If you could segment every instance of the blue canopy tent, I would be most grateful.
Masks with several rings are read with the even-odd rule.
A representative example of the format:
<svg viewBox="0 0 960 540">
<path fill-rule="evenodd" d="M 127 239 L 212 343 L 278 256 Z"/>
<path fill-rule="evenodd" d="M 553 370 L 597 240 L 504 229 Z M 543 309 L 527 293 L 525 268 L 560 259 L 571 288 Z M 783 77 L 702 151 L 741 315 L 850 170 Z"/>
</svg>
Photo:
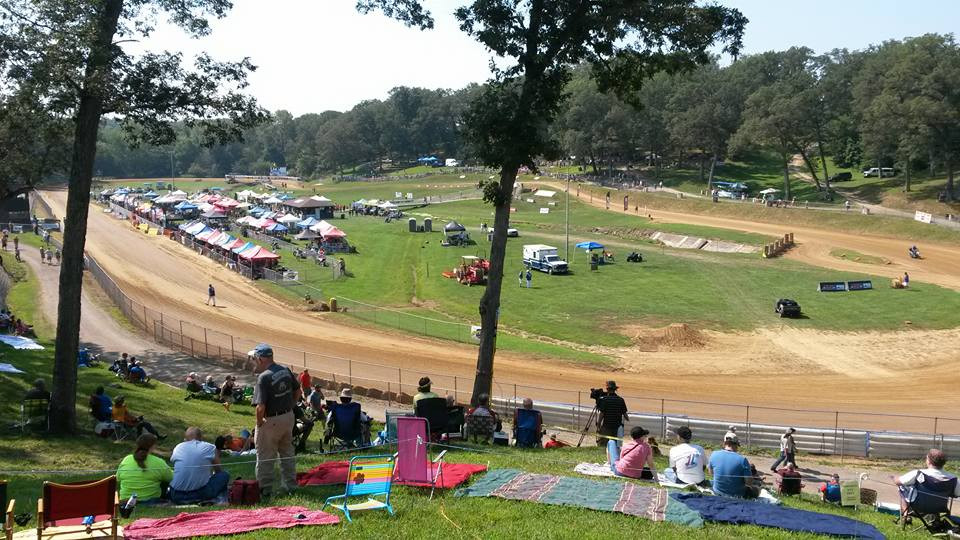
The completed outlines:
<svg viewBox="0 0 960 540">
<path fill-rule="evenodd" d="M 230 250 L 234 253 L 238 254 L 253 247 L 256 247 L 256 244 L 253 243 L 248 241 L 243 245 L 237 248 Z"/>
<path fill-rule="evenodd" d="M 275 224 L 268 226 L 265 230 L 269 232 L 284 232 L 289 231 L 287 227 L 279 223 L 275 223 Z"/>
<path fill-rule="evenodd" d="M 199 207 L 187 201 L 182 201 L 173 207 L 180 211 L 184 211 L 197 210 Z"/>
<path fill-rule="evenodd" d="M 152 190 L 149 191 L 143 194 L 143 197 L 152 199 L 157 197 L 160 195 Z"/>
<path fill-rule="evenodd" d="M 296 223 L 297 227 L 304 229 L 308 228 L 320 222 L 314 216 L 311 216 L 301 221 Z"/>
<path fill-rule="evenodd" d="M 584 249 L 589 253 L 595 249 L 603 249 L 604 247 L 603 245 L 597 242 L 593 241 L 586 241 L 575 244 L 575 248 Z"/>
</svg>

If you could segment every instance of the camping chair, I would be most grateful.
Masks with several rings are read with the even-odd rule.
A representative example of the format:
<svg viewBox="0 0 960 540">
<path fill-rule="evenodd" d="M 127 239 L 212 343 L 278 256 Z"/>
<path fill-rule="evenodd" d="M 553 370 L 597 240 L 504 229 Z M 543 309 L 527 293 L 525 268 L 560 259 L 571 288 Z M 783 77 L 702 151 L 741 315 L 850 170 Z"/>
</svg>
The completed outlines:
<svg viewBox="0 0 960 540">
<path fill-rule="evenodd" d="M 21 411 L 19 426 L 21 430 L 21 434 L 25 434 L 28 428 L 46 432 L 49 428 L 49 399 L 24 399 L 21 403 L 20 413 Z"/>
<path fill-rule="evenodd" d="M 406 411 L 385 411 L 386 418 L 385 427 L 386 438 L 387 442 L 395 442 L 397 439 L 397 420 L 401 417 L 408 417 L 415 416 L 411 413 Z"/>
<path fill-rule="evenodd" d="M 15 501 L 11 500 L 7 503 L 7 481 L 0 481 L 0 508 L 4 508 L 5 510 L 3 526 L 3 533 L 6 540 L 11 540 L 13 532 L 13 524 L 14 516 L 13 516 Z"/>
<path fill-rule="evenodd" d="M 462 438 L 463 436 L 465 421 L 465 408 L 462 406 L 454 406 L 447 409 L 448 414 L 448 418 L 445 430 L 448 439 L 455 438 Z"/>
<path fill-rule="evenodd" d="M 37 540 L 57 536 L 58 531 L 47 531 L 52 527 L 72 526 L 83 525 L 84 517 L 93 516 L 93 522 L 84 526 L 86 534 L 90 536 L 93 531 L 110 531 L 109 538 L 118 538 L 118 512 L 119 504 L 116 475 L 95 482 L 62 484 L 43 482 L 42 497 L 38 500 L 37 515 Z"/>
<path fill-rule="evenodd" d="M 466 418 L 466 423 L 467 437 L 472 438 L 475 443 L 480 438 L 483 443 L 489 442 L 493 437 L 496 427 L 496 419 L 491 416 L 469 414 Z"/>
<path fill-rule="evenodd" d="M 539 410 L 519 408 L 515 410 L 514 419 L 514 437 L 516 446 L 524 448 L 541 448 L 543 431 L 542 426 L 542 416 Z"/>
<path fill-rule="evenodd" d="M 394 510 L 390 503 L 390 493 L 395 463 L 395 457 L 387 455 L 376 455 L 372 456 L 356 456 L 350 459 L 345 493 L 327 498 L 321 511 L 329 505 L 342 511 L 345 515 L 348 521 L 352 522 L 351 511 L 385 509 L 393 516 Z M 363 495 L 371 496 L 365 502 L 352 504 L 347 503 L 350 498 Z M 335 505 L 330 502 L 338 499 L 343 499 L 343 504 Z M 372 497 L 378 495 L 385 495 L 384 501 L 377 500 Z"/>
<path fill-rule="evenodd" d="M 774 476 L 775 487 L 778 495 L 801 495 L 803 486 L 801 473 L 796 473 L 793 475 L 777 472 Z"/>
<path fill-rule="evenodd" d="M 361 446 L 363 437 L 361 421 L 361 405 L 355 402 L 344 404 L 337 404 L 331 409 L 327 426 L 328 434 L 328 439 L 333 441 L 333 447 L 343 449 Z"/>
<path fill-rule="evenodd" d="M 430 436 L 431 440 L 439 440 L 440 435 L 445 431 L 448 418 L 448 413 L 446 399 L 441 397 L 421 399 L 415 403 L 415 416 L 427 419 L 428 425 L 433 427 L 430 430 Z"/>
<path fill-rule="evenodd" d="M 429 458 L 428 444 L 429 422 L 424 418 L 403 417 L 397 419 L 398 439 L 398 449 L 396 461 L 396 472 L 395 477 L 397 481 L 427 484 L 431 487 L 431 500 L 439 478 L 442 486 L 442 466 L 446 450 L 441 451 L 431 462 Z"/>
<path fill-rule="evenodd" d="M 922 472 L 918 474 L 916 484 L 911 487 L 915 496 L 913 501 L 907 503 L 906 509 L 898 520 L 901 526 L 905 530 L 910 520 L 915 517 L 921 521 L 922 526 L 915 528 L 912 532 L 925 528 L 932 534 L 941 534 L 960 526 L 960 520 L 951 517 L 954 494 L 958 479 L 940 480 L 926 476 Z"/>
</svg>

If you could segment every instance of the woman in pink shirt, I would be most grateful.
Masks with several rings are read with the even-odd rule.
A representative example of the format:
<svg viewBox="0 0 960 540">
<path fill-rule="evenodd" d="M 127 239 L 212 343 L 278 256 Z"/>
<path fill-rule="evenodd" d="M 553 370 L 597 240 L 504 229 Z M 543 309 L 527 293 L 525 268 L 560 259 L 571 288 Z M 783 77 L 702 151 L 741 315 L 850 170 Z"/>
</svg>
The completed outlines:
<svg viewBox="0 0 960 540">
<path fill-rule="evenodd" d="M 632 428 L 630 434 L 633 441 L 624 445 L 618 457 L 616 457 L 615 446 L 616 441 L 611 440 L 608 444 L 608 450 L 611 454 L 611 470 L 618 476 L 649 480 L 655 480 L 654 471 L 656 470 L 653 458 L 653 452 L 646 439 L 649 432 L 641 427 L 637 426 Z"/>
</svg>

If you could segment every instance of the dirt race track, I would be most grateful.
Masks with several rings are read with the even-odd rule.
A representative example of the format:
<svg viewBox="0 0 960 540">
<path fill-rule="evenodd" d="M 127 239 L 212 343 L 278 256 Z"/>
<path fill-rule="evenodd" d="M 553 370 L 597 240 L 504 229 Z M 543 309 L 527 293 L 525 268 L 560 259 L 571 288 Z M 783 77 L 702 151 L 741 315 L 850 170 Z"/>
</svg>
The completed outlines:
<svg viewBox="0 0 960 540">
<path fill-rule="evenodd" d="M 644 397 L 627 400 L 633 409 L 659 413 L 660 398 L 778 407 L 780 411 L 750 411 L 750 421 L 833 426 L 834 413 L 808 413 L 797 410 L 869 412 L 960 418 L 956 397 L 960 380 L 960 330 L 842 334 L 771 327 L 750 333 L 712 336 L 706 349 L 659 352 L 617 351 L 623 367 L 615 373 L 499 352 L 495 372 L 495 393 L 512 396 L 517 383 L 519 395 L 545 400 L 570 402 L 577 394 L 614 377 L 625 395 Z M 166 315 L 214 330 L 207 340 L 227 349 L 245 350 L 257 341 L 266 341 L 278 348 L 278 360 L 311 367 L 314 372 L 347 372 L 346 358 L 385 366 L 352 369 L 355 382 L 376 387 L 375 379 L 397 381 L 397 368 L 403 368 L 404 391 L 412 391 L 418 371 L 429 372 L 439 388 L 458 388 L 461 400 L 469 395 L 476 358 L 476 347 L 353 326 L 342 315 L 309 313 L 287 305 L 256 288 L 249 280 L 166 238 L 138 233 L 127 223 L 91 207 L 86 248 L 130 297 Z M 828 256 L 831 247 L 843 247 L 893 260 L 896 264 L 870 271 L 898 275 L 907 268 L 916 279 L 960 289 L 960 276 L 950 271 L 960 267 L 960 248 L 924 246 L 928 259 L 920 262 L 904 261 L 905 241 L 792 227 L 801 246 L 789 256 L 822 266 L 844 269 L 853 264 Z M 654 211 L 654 219 L 713 226 L 767 234 L 786 233 L 774 225 Z M 928 431 L 933 427 L 927 420 L 888 417 L 874 418 L 844 415 L 840 426 Z M 742 421 L 743 408 L 674 402 L 666 404 L 666 413 Z M 42 194 L 57 215 L 65 214 L 66 191 L 49 191 Z M 205 306 L 207 284 L 216 286 L 219 308 Z M 940 431 L 960 434 L 960 422 L 941 421 Z"/>
</svg>

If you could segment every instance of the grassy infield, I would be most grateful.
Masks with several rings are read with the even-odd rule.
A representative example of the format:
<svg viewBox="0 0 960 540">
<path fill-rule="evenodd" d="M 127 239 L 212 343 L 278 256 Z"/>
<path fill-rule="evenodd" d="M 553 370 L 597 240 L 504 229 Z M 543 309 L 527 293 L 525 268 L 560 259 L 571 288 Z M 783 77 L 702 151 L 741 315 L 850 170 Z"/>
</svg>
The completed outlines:
<svg viewBox="0 0 960 540">
<path fill-rule="evenodd" d="M 708 525 L 698 532 L 668 523 L 658 523 L 611 513 L 491 499 L 461 498 L 440 492 L 431 502 L 424 490 L 396 486 L 393 491 L 394 518 L 380 512 L 361 514 L 353 524 L 342 524 L 321 529 L 269 530 L 246 534 L 238 538 L 307 538 L 322 534 L 350 538 L 504 538 L 532 537 L 555 538 L 623 538 L 652 537 L 672 539 L 688 538 L 693 534 L 706 538 L 746 537 L 767 539 L 820 538 L 751 526 Z M 217 433 L 235 432 L 253 423 L 252 409 L 237 406 L 228 414 L 215 402 L 182 401 L 183 392 L 158 383 L 148 387 L 116 384 L 117 379 L 104 368 L 80 371 L 78 409 L 82 434 L 71 438 L 20 436 L 6 429 L 0 435 L 0 476 L 9 480 L 10 496 L 17 499 L 17 512 L 34 511 L 43 480 L 73 481 L 97 479 L 108 474 L 131 449 L 131 442 L 114 442 L 91 435 L 87 421 L 85 398 L 98 385 L 108 386 L 108 395 L 125 394 L 133 412 L 143 414 L 170 438 L 159 446 L 156 453 L 167 458 L 183 429 L 191 424 L 202 427 L 211 439 Z M 602 452 L 594 447 L 553 451 L 523 451 L 467 445 L 473 449 L 451 451 L 446 458 L 450 462 L 486 463 L 492 468 L 512 467 L 534 472 L 570 475 L 576 462 L 602 460 Z M 0 415 L 6 422 L 17 417 L 19 397 L 35 377 L 49 378 L 52 361 L 52 345 L 48 325 L 35 318 L 41 331 L 41 343 L 49 348 L 43 351 L 6 351 L 5 360 L 28 372 L 24 375 L 0 375 L 0 382 L 7 390 L 0 404 Z M 784 501 L 790 507 L 841 514 L 877 525 L 891 538 L 922 537 L 900 533 L 888 516 L 865 510 L 861 511 L 825 506 L 806 496 Z M 337 487 L 313 487 L 270 501 L 276 505 L 298 505 L 319 509 L 326 497 L 343 491 Z M 14 311 L 29 316 L 37 290 L 35 281 L 28 279 L 18 282 L 8 299 Z M 234 477 L 253 478 L 253 468 L 246 458 L 229 459 L 226 466 Z M 306 455 L 298 459 L 298 470 L 304 470 L 329 459 L 340 459 L 346 456 Z M 159 517 L 175 515 L 180 509 L 139 507 L 135 517 Z M 662 457 L 657 463 L 659 467 L 667 466 Z M 61 473 L 32 471 L 71 471 Z"/>
</svg>

